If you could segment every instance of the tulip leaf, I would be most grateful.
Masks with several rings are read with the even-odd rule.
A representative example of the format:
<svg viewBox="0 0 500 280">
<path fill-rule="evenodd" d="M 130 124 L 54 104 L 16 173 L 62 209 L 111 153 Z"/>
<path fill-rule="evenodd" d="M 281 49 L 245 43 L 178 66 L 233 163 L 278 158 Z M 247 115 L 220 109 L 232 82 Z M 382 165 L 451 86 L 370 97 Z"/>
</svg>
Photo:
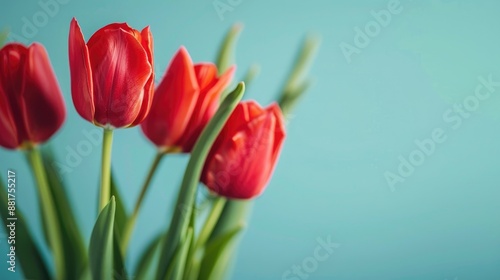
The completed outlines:
<svg viewBox="0 0 500 280">
<path fill-rule="evenodd" d="M 200 261 L 197 253 L 199 252 L 201 248 L 204 248 L 206 243 L 216 224 L 227 200 L 225 197 L 218 196 L 213 199 L 212 207 L 208 215 L 205 220 L 204 224 L 201 228 L 198 236 L 191 246 L 188 256 L 188 263 L 186 269 L 187 278 L 184 279 L 196 279 L 199 272 Z"/>
<path fill-rule="evenodd" d="M 226 35 L 220 47 L 218 55 L 216 60 L 216 64 L 218 68 L 219 75 L 221 75 L 227 71 L 231 65 L 233 65 L 235 61 L 235 49 L 238 38 L 242 30 L 243 26 L 240 24 L 234 24 L 231 28 Z"/>
<path fill-rule="evenodd" d="M 116 207 L 115 199 L 113 196 L 109 203 L 104 207 L 99 215 L 92 232 L 89 249 L 89 257 L 90 267 L 93 279 L 111 279 L 113 275 L 113 258 L 114 252 L 113 241 L 114 219 Z"/>
<path fill-rule="evenodd" d="M 282 111 L 285 116 L 289 115 L 302 95 L 309 89 L 312 83 L 311 80 L 306 80 L 301 84 L 296 87 L 291 91 L 287 93 L 282 95 L 278 101 L 280 108 L 282 108 Z"/>
<path fill-rule="evenodd" d="M 246 224 L 247 219 L 248 220 L 253 208 L 253 204 L 254 204 L 252 200 L 228 200 L 226 204 L 222 213 L 219 218 L 216 226 L 214 229 L 208 242 L 212 242 L 225 235 L 237 226 L 242 224 Z M 228 260 L 226 266 L 226 274 L 230 273 L 231 268 L 234 264 L 233 260 L 237 250 L 239 241 L 235 240 L 234 242 L 227 244 L 224 250 L 220 254 L 220 259 Z M 243 227 L 242 231 L 245 229 Z"/>
<path fill-rule="evenodd" d="M 114 223 L 113 256 L 113 260 L 114 262 L 113 267 L 114 271 L 113 273 L 114 277 L 118 279 L 125 278 L 128 276 L 124 263 L 124 255 L 121 246 L 121 234 L 124 230 L 126 221 L 128 219 L 124 205 L 113 175 L 111 172 L 110 184 L 111 190 L 111 196 L 115 198 L 116 207 L 115 212 Z"/>
<path fill-rule="evenodd" d="M 164 238 L 166 234 L 160 234 L 155 238 L 151 241 L 142 254 L 138 263 L 137 267 L 135 271 L 135 277 L 138 279 L 150 279 L 154 278 L 154 271 L 152 266 L 155 260 L 157 261 L 160 251 L 160 245 Z"/>
<path fill-rule="evenodd" d="M 194 233 L 193 228 L 190 227 L 187 232 L 187 234 L 184 239 L 181 243 L 176 253 L 172 263 L 169 268 L 167 273 L 167 277 L 165 279 L 179 280 L 183 279 L 187 256 L 189 251 L 189 249 L 192 243 Z"/>
<path fill-rule="evenodd" d="M 113 172 L 111 172 L 111 177 L 110 181 L 111 189 L 111 196 L 115 197 L 116 204 L 115 223 L 115 228 L 117 233 L 123 233 L 125 228 L 125 225 L 128 219 L 128 217 L 126 209 L 124 205 L 122 197 L 119 191 L 119 188 L 113 175 Z M 119 237 L 121 237 L 120 234 Z"/>
<path fill-rule="evenodd" d="M 200 271 L 199 275 L 198 280 L 213 280 L 224 279 L 228 269 L 228 265 L 230 262 L 230 255 L 225 253 L 225 251 L 232 242 L 237 235 L 237 234 L 241 232 L 244 227 L 243 225 L 239 225 L 239 226 L 216 238 L 206 245 L 206 249 Z"/>
<path fill-rule="evenodd" d="M 82 274 L 87 265 L 87 254 L 81 233 L 68 196 L 66 192 L 66 189 L 62 181 L 63 179 L 62 175 L 54 168 L 56 160 L 53 151 L 49 148 L 47 148 L 42 150 L 42 156 L 44 164 L 46 167 L 46 173 L 50 190 L 56 211 L 58 221 L 61 226 L 62 231 L 61 231 L 64 255 L 65 259 L 72 261 L 66 263 L 65 269 L 67 277 L 71 278 L 75 278 Z M 44 232 L 46 232 L 47 223 L 43 222 Z"/>
<path fill-rule="evenodd" d="M 9 30 L 4 30 L 0 32 L 0 48 L 2 48 L 5 44 L 7 40 L 9 32 L 7 31 Z"/>
<path fill-rule="evenodd" d="M 114 228 L 113 249 L 113 275 L 115 279 L 122 279 L 128 277 L 128 275 L 124 264 L 124 260 L 122 251 L 120 247 L 119 237 L 117 235 L 118 233 L 116 227 Z M 115 218 L 115 223 L 116 221 L 116 217 Z M 115 215 L 116 216 L 116 212 Z"/>
<path fill-rule="evenodd" d="M 291 71 L 289 74 L 281 93 L 281 96 L 292 94 L 296 93 L 298 88 L 303 87 L 304 79 L 305 81 L 311 64 L 319 47 L 320 41 L 319 37 L 313 36 L 308 36 L 304 41 Z"/>
<path fill-rule="evenodd" d="M 189 273 L 185 276 L 185 279 L 198 279 L 199 277 L 200 270 L 201 266 L 201 258 L 197 257 L 195 257 L 191 260 L 191 265 L 189 269 L 190 270 L 185 273 Z"/>
<path fill-rule="evenodd" d="M 218 55 L 216 60 L 216 64 L 218 69 L 219 75 L 221 75 L 227 71 L 231 65 L 235 64 L 235 60 L 236 44 L 243 27 L 241 24 L 234 24 L 228 32 L 225 37 L 220 47 Z M 234 88 L 234 84 L 230 84 L 223 91 L 220 96 L 220 102 L 222 102 L 226 96 L 230 93 L 232 88 Z M 243 80 L 246 87 L 246 80 Z"/>
<path fill-rule="evenodd" d="M 16 207 L 15 213 L 16 221 L 15 219 L 16 236 L 15 253 L 23 272 L 25 279 L 51 279 L 50 274 L 40 251 L 36 243 L 33 238 L 29 228 L 20 209 Z M 9 194 L 15 195 L 15 193 L 8 193 L 3 183 L 4 182 L 3 178 L 0 178 L 0 200 L 6 205 L 8 200 Z M 0 209 L 0 215 L 5 222 L 9 218 L 13 218 L 9 214 L 8 207 L 1 206 Z M 6 227 L 6 232 L 9 236 L 8 227 Z M 6 253 L 10 253 L 10 251 Z"/>
<path fill-rule="evenodd" d="M 245 87 L 242 81 L 224 100 L 218 110 L 202 132 L 194 147 L 186 169 L 176 203 L 173 216 L 164 246 L 161 255 L 156 277 L 158 279 L 165 279 L 168 269 L 168 265 L 173 259 L 175 253 L 180 246 L 183 239 L 187 234 L 193 208 L 195 201 L 196 191 L 200 178 L 204 163 L 211 147 L 222 128 L 238 103 L 242 98 Z"/>
</svg>

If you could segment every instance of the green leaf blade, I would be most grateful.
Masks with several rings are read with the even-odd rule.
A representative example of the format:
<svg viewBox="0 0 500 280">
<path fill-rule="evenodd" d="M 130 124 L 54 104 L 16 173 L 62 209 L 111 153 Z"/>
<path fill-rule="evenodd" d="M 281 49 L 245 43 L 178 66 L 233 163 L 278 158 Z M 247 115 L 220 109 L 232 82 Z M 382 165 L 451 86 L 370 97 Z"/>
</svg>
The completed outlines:
<svg viewBox="0 0 500 280">
<path fill-rule="evenodd" d="M 194 230 L 191 228 L 189 228 L 186 236 L 182 242 L 172 264 L 171 268 L 171 273 L 167 274 L 166 279 L 178 280 L 182 280 L 184 275 L 186 261 L 190 246 L 192 245 Z"/>
<path fill-rule="evenodd" d="M 96 222 L 92 232 L 89 250 L 89 258 L 90 267 L 93 279 L 111 279 L 113 276 L 113 262 L 114 248 L 113 244 L 114 220 L 116 208 L 115 198 L 113 196 L 109 203 L 102 210 Z"/>
<path fill-rule="evenodd" d="M 230 254 L 225 253 L 228 248 L 231 249 L 230 244 L 234 241 L 236 236 L 244 229 L 244 225 L 238 225 L 237 227 L 218 237 L 213 240 L 207 244 L 205 253 L 201 267 L 199 276 L 197 280 L 217 280 L 224 279 L 227 273 L 227 267 L 230 262 L 229 260 Z"/>
<path fill-rule="evenodd" d="M 231 65 L 234 64 L 235 58 L 235 52 L 236 44 L 243 27 L 241 24 L 234 24 L 231 28 L 225 37 L 220 47 L 220 49 L 216 59 L 216 64 L 218 68 L 219 75 L 223 74 L 224 72 L 228 70 Z"/>
<path fill-rule="evenodd" d="M 166 235 L 167 234 L 163 233 L 154 238 L 144 251 L 141 256 L 135 271 L 135 277 L 138 279 L 154 279 L 154 272 L 153 265 L 156 259 L 157 263 L 159 256 L 161 243 Z"/>
<path fill-rule="evenodd" d="M 115 226 L 117 233 L 121 233 L 124 232 L 126 223 L 129 217 L 127 213 L 126 209 L 115 178 L 114 177 L 112 172 L 111 174 L 110 184 L 111 186 L 111 196 L 115 196 L 116 205 L 115 222 Z"/>
</svg>

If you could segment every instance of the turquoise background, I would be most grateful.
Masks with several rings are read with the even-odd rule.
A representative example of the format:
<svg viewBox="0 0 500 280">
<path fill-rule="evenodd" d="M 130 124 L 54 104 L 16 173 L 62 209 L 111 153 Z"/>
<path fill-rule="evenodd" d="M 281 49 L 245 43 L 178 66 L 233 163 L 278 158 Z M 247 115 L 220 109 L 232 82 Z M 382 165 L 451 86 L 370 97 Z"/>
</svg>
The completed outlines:
<svg viewBox="0 0 500 280">
<path fill-rule="evenodd" d="M 150 24 L 155 42 L 155 62 L 158 75 L 162 74 L 174 52 L 182 45 L 186 46 L 195 61 L 213 61 L 221 38 L 233 23 L 242 22 L 245 27 L 237 50 L 238 78 L 253 62 L 261 65 L 261 73 L 245 96 L 266 105 L 275 98 L 284 81 L 302 39 L 308 31 L 322 35 L 322 44 L 310 73 L 315 82 L 290 119 L 287 139 L 274 176 L 264 195 L 256 200 L 249 228 L 245 233 L 232 279 L 302 279 L 282 276 L 294 265 L 310 261 L 318 244 L 317 238 L 329 239 L 341 245 L 309 274 L 307 279 L 384 279 L 432 280 L 500 279 L 500 87 L 494 87 L 491 95 L 475 104 L 473 96 L 480 76 L 500 82 L 500 3 L 496 1 L 401 1 L 402 12 L 392 15 L 390 22 L 347 60 L 340 47 L 343 42 L 354 46 L 355 27 L 363 28 L 373 20 L 371 12 L 386 9 L 390 0 L 348 1 L 314 0 L 310 1 L 220 0 L 236 5 L 219 17 L 212 0 L 112 1 L 67 1 L 33 35 L 23 32 L 23 16 L 33 23 L 33 15 L 43 10 L 37 1 L 3 1 L 0 27 L 10 27 L 11 31 L 29 42 L 38 41 L 46 46 L 66 99 L 68 115 L 65 125 L 51 142 L 62 164 L 69 150 L 86 140 L 83 130 L 90 131 L 95 128 L 78 116 L 71 102 L 67 49 L 69 23 L 72 17 L 77 17 L 87 40 L 98 28 L 112 22 L 126 22 L 138 29 Z M 187 156 L 172 156 L 163 162 L 147 198 L 134 236 L 127 264 L 131 267 L 149 239 L 166 228 Z M 155 150 L 137 128 L 116 131 L 113 150 L 113 163 L 127 207 L 131 209 Z M 88 241 L 96 215 L 96 199 L 101 147 L 93 144 L 92 151 L 63 179 L 68 185 L 72 204 Z M 21 153 L 0 149 L 0 169 L 4 181 L 9 168 L 16 170 L 18 179 L 18 204 L 27 216 L 38 241 L 42 241 L 37 202 L 30 172 Z M 385 177 L 387 171 L 398 175 L 399 157 L 418 156 L 416 141 L 430 138 L 435 129 L 441 129 L 446 137 L 404 181 L 390 187 Z M 0 279 L 23 279 L 7 271 L 5 233 L 0 233 Z M 463 104 L 464 100 L 477 107 L 465 118 L 452 111 L 455 104 Z M 444 119 L 443 114 L 453 117 L 453 121 Z"/>
</svg>

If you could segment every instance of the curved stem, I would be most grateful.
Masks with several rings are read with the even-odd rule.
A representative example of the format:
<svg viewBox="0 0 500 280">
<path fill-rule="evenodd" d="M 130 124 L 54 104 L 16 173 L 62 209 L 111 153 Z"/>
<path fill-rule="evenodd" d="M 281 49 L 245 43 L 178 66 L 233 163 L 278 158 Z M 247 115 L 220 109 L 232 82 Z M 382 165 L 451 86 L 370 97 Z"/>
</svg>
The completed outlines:
<svg viewBox="0 0 500 280">
<path fill-rule="evenodd" d="M 42 213 L 46 226 L 49 243 L 49 245 L 52 251 L 55 265 L 56 275 L 55 279 L 65 279 L 65 261 L 63 253 L 61 228 L 57 220 L 57 213 L 55 209 L 51 192 L 47 179 L 45 170 L 40 152 L 36 147 L 35 147 L 28 150 L 27 155 L 37 183 L 38 188 L 40 205 L 42 209 Z"/>
<path fill-rule="evenodd" d="M 195 244 L 194 249 L 198 249 L 205 245 L 211 234 L 221 214 L 227 200 L 226 198 L 218 196 L 216 197 L 212 208 L 198 237 Z"/>
<path fill-rule="evenodd" d="M 146 193 L 148 189 L 155 172 L 165 153 L 158 152 L 155 157 L 147 175 L 146 179 L 144 182 L 140 193 L 131 216 L 127 222 L 124 231 L 122 241 L 122 249 L 124 254 L 125 254 L 132 234 L 135 226 L 139 211 Z"/>
<path fill-rule="evenodd" d="M 111 160 L 112 146 L 113 134 L 113 130 L 104 128 L 103 133 L 102 161 L 101 166 L 101 181 L 100 200 L 99 209 L 98 213 L 107 205 L 110 199 L 110 180 Z"/>
</svg>

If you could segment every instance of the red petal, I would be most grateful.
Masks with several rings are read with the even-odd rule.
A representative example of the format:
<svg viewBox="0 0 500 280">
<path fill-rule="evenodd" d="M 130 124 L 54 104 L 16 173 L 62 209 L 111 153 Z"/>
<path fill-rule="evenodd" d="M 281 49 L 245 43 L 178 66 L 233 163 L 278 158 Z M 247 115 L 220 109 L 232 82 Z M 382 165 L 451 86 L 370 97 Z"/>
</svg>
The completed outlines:
<svg viewBox="0 0 500 280">
<path fill-rule="evenodd" d="M 142 130 L 149 139 L 158 146 L 163 147 L 168 147 L 177 146 L 179 141 L 183 135 L 197 101 L 199 93 L 199 87 L 198 87 L 192 61 L 186 49 L 182 46 L 172 60 L 165 76 L 156 90 L 152 106 L 148 116 L 141 126 Z"/>
<path fill-rule="evenodd" d="M 20 146 L 21 142 L 17 136 L 17 132 L 16 125 L 14 120 L 13 113 L 9 105 L 9 101 L 6 92 L 0 84 L 0 146 L 10 149 L 14 149 Z"/>
<path fill-rule="evenodd" d="M 146 52 L 148 56 L 148 60 L 152 66 L 153 70 L 154 69 L 153 60 L 153 52 L 154 54 L 153 47 L 153 39 L 149 26 L 148 26 L 141 31 L 141 43 Z"/>
<path fill-rule="evenodd" d="M 240 102 L 235 109 L 229 118 L 221 132 L 219 138 L 224 139 L 222 138 L 230 137 L 239 131 L 246 126 L 249 121 L 255 118 L 264 113 L 264 109 L 256 102 L 252 100 Z M 217 143 L 213 144 L 216 145 Z"/>
<path fill-rule="evenodd" d="M 69 58 L 71 77 L 71 89 L 73 102 L 77 112 L 79 113 L 81 117 L 90 122 L 94 122 L 95 109 L 92 90 L 93 90 L 92 77 L 88 50 L 84 40 L 83 35 L 77 21 L 73 18 L 70 28 L 69 41 Z"/>
<path fill-rule="evenodd" d="M 186 132 L 183 139 L 183 150 L 186 152 L 190 152 L 202 131 L 209 121 L 217 111 L 219 104 L 221 94 L 231 81 L 234 73 L 235 67 L 232 67 L 219 78 L 216 77 L 217 69 L 214 64 L 199 64 L 195 66 L 195 71 L 197 74 L 198 83 L 201 89 L 199 98 L 195 108 Z"/>
<path fill-rule="evenodd" d="M 235 67 L 231 67 L 220 77 L 215 79 L 210 87 L 202 89 L 200 95 L 201 99 L 200 106 L 200 112 L 204 113 L 199 115 L 201 118 L 198 120 L 207 123 L 215 113 L 218 108 L 218 105 L 220 101 L 220 97 L 222 93 L 230 83 L 233 77 L 235 71 Z"/>
<path fill-rule="evenodd" d="M 101 28 L 94 33 L 90 38 L 87 44 L 89 47 L 93 45 L 99 41 L 103 39 L 102 36 L 106 36 L 107 33 L 103 31 L 116 30 L 122 29 L 121 30 L 130 34 L 139 41 L 140 41 L 140 33 L 136 30 L 132 28 L 126 23 L 111 23 Z"/>
<path fill-rule="evenodd" d="M 88 44 L 91 65 L 93 76 L 93 87 L 95 107 L 95 118 L 96 122 L 102 125 L 110 125 L 115 128 L 128 126 L 132 124 L 139 114 L 142 105 L 145 87 L 152 74 L 152 69 L 146 53 L 141 44 L 132 34 L 121 29 L 106 29 L 100 31 L 94 35 L 99 40 L 93 40 L 93 44 Z"/>
<path fill-rule="evenodd" d="M 137 125 L 143 122 L 148 114 L 152 105 L 152 101 L 154 96 L 154 77 L 153 73 L 148 81 L 147 81 L 144 89 L 142 102 L 139 113 L 137 114 L 136 118 L 133 122 L 129 127 L 132 127 Z"/>
<path fill-rule="evenodd" d="M 216 81 L 217 77 L 217 68 L 214 64 L 210 63 L 199 63 L 194 66 L 194 68 L 196 75 L 197 81 L 199 86 L 202 91 L 210 86 L 210 88 L 215 81 Z"/>
<path fill-rule="evenodd" d="M 198 118 L 195 121 L 195 123 L 202 120 L 207 121 L 211 118 L 217 109 L 220 99 L 222 93 L 230 83 L 234 74 L 235 67 L 231 67 L 220 78 L 214 77 L 210 82 L 206 77 L 200 78 L 201 74 L 198 74 L 199 79 L 198 80 L 201 89 L 200 93 L 200 97 L 198 103 L 199 110 L 195 110 Z M 215 69 L 211 67 L 202 67 L 205 69 L 209 68 Z M 205 84 L 206 86 L 201 86 L 201 84 Z M 206 73 L 211 72 L 205 70 Z"/>
<path fill-rule="evenodd" d="M 211 150 L 209 153 L 208 158 L 213 157 L 215 152 L 218 150 L 220 145 L 228 138 L 232 138 L 241 128 L 246 126 L 251 117 L 256 117 L 263 113 L 264 111 L 259 104 L 254 101 L 243 101 L 238 104 L 226 122 L 219 135 L 212 146 Z"/>
<path fill-rule="evenodd" d="M 238 199 L 248 199 L 258 196 L 264 189 L 269 179 L 274 167 L 274 162 L 271 160 L 273 152 L 275 118 L 270 114 L 265 113 L 249 121 L 247 125 L 237 132 L 230 138 L 225 138 L 218 148 L 214 156 L 210 157 L 207 169 L 208 171 L 205 180 L 206 185 L 212 190 L 226 197 Z"/>
<path fill-rule="evenodd" d="M 0 108 L 0 114 L 2 118 L 1 142 L 3 147 L 12 148 L 16 148 L 24 141 L 28 140 L 28 135 L 23 118 L 23 114 L 21 110 L 21 92 L 23 91 L 24 79 L 23 71 L 28 50 L 25 46 L 15 43 L 10 43 L 0 50 L 0 85 L 2 97 L 0 99 L 1 103 Z"/>
<path fill-rule="evenodd" d="M 154 93 L 154 71 L 152 71 L 150 79 L 146 83 L 144 91 L 143 104 L 142 102 L 140 113 L 139 111 L 138 115 L 131 126 L 134 126 L 142 122 L 148 114 L 151 107 Z M 146 52 L 148 56 L 148 59 L 151 65 L 151 69 L 155 70 L 154 69 L 153 60 L 153 38 L 148 26 L 142 30 L 141 35 L 142 40 L 141 43 Z"/>
<path fill-rule="evenodd" d="M 271 114 L 276 120 L 276 125 L 274 129 L 274 140 L 273 153 L 272 162 L 276 162 L 281 150 L 284 140 L 286 136 L 285 127 L 285 122 L 283 114 L 278 104 L 277 103 L 273 103 L 268 107 L 266 109 L 267 112 Z"/>
<path fill-rule="evenodd" d="M 24 110 L 24 117 L 30 140 L 35 143 L 42 143 L 48 140 L 61 126 L 65 118 L 65 107 L 61 92 L 47 54 L 43 46 L 36 43 L 29 47 L 29 52 L 28 57 L 25 62 L 24 74 L 25 80 L 24 89 L 22 93 L 22 98 Z"/>
</svg>

